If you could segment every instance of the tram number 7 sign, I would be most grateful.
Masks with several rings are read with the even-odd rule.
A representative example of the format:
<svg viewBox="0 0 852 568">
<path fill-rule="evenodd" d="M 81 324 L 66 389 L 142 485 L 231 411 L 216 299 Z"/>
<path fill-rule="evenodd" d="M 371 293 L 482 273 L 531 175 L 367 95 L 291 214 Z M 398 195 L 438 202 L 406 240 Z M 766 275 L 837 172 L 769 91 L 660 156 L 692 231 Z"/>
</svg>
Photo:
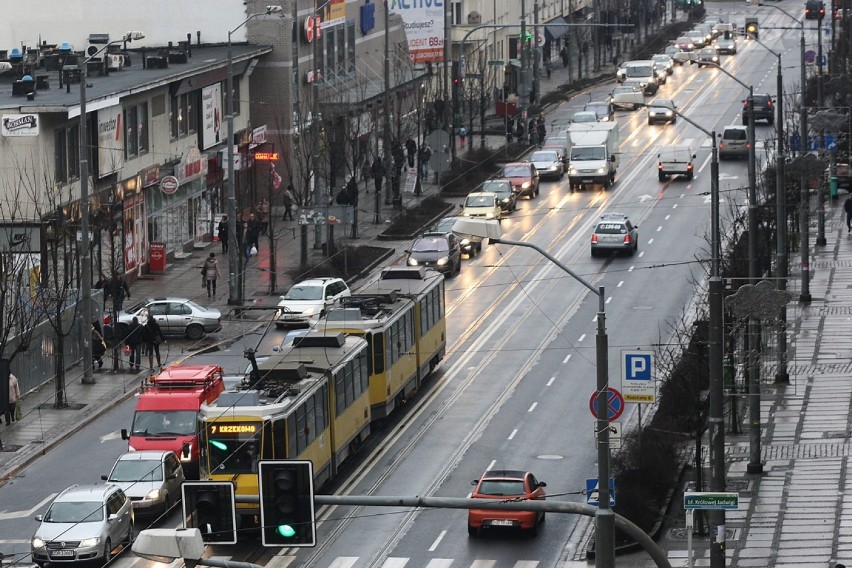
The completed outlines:
<svg viewBox="0 0 852 568">
<path fill-rule="evenodd" d="M 592 415 L 596 418 L 598 418 L 597 406 L 598 402 L 598 395 L 606 394 L 608 419 L 610 421 L 617 420 L 621 415 L 624 409 L 625 404 L 624 399 L 619 391 L 611 387 L 609 387 L 607 393 L 600 393 L 597 391 L 593 393 L 590 399 L 589 404 Z"/>
</svg>

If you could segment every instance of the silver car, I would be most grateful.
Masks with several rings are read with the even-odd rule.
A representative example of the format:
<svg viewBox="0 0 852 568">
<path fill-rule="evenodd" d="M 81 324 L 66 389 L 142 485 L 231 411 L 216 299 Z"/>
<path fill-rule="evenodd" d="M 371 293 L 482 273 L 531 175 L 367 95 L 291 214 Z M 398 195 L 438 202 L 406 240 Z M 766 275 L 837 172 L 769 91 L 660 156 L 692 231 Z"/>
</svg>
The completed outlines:
<svg viewBox="0 0 852 568">
<path fill-rule="evenodd" d="M 187 298 L 171 297 L 146 298 L 118 314 L 119 326 L 119 331 L 122 337 L 126 335 L 133 318 L 137 317 L 141 325 L 147 322 L 148 317 L 154 317 L 164 335 L 179 336 L 185 336 L 193 340 L 201 339 L 205 334 L 218 332 L 222 329 L 221 318 L 221 312 L 213 308 L 205 308 Z"/>
<path fill-rule="evenodd" d="M 594 231 L 591 238 L 591 256 L 596 256 L 602 252 L 624 252 L 633 256 L 638 249 L 638 226 L 632 224 L 625 214 L 612 212 L 603 214 Z"/>
<path fill-rule="evenodd" d="M 167 511 L 181 499 L 181 485 L 184 480 L 183 469 L 177 456 L 171 451 L 150 450 L 129 452 L 119 456 L 109 475 L 103 475 L 102 479 L 119 486 L 131 500 L 134 516 L 145 515 L 157 516 Z"/>
<path fill-rule="evenodd" d="M 562 160 L 559 156 L 556 151 L 550 150 L 540 150 L 533 152 L 529 159 L 532 162 L 539 174 L 540 178 L 561 179 L 564 175 L 564 164 Z"/>
<path fill-rule="evenodd" d="M 42 568 L 46 563 L 95 562 L 105 564 L 110 561 L 118 547 L 129 545 L 133 535 L 133 517 L 130 499 L 117 484 L 99 485 L 74 485 L 61 492 L 54 500 L 44 515 L 38 515 L 34 518 L 41 523 L 31 540 L 32 561 Z"/>
</svg>

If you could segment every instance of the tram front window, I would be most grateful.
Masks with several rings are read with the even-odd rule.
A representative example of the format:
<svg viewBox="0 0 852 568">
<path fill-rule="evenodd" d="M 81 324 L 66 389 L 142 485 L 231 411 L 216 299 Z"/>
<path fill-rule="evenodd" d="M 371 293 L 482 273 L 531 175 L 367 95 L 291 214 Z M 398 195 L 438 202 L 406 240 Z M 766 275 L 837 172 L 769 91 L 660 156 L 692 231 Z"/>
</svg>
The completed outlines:
<svg viewBox="0 0 852 568">
<path fill-rule="evenodd" d="M 258 469 L 257 464 L 259 458 L 258 454 L 259 444 L 255 436 L 216 435 L 210 437 L 208 445 L 210 456 L 211 474 L 227 474 L 256 473 Z"/>
</svg>

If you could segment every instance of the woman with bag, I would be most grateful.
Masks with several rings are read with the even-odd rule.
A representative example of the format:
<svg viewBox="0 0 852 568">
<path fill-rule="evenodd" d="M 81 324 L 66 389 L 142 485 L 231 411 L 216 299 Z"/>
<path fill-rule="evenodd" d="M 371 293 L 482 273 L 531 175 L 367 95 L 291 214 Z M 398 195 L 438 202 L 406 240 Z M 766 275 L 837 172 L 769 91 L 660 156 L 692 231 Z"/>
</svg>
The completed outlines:
<svg viewBox="0 0 852 568">
<path fill-rule="evenodd" d="M 206 260 L 202 269 L 202 274 L 206 283 L 208 298 L 216 295 L 216 282 L 220 275 L 218 261 L 215 257 L 215 253 L 211 252 Z"/>
</svg>

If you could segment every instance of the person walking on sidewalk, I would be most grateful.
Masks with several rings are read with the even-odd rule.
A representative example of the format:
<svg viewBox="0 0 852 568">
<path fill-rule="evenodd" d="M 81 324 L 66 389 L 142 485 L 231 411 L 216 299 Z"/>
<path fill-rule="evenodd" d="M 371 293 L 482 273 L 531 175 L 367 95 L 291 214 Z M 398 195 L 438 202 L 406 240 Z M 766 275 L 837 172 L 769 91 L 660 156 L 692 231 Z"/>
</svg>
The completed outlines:
<svg viewBox="0 0 852 568">
<path fill-rule="evenodd" d="M 160 327 L 154 317 L 149 315 L 148 319 L 142 331 L 146 346 L 149 362 L 149 367 L 152 371 L 154 368 L 153 362 L 154 354 L 156 354 L 157 366 L 158 369 L 162 367 L 159 344 L 166 341 L 163 335 Z"/>
<path fill-rule="evenodd" d="M 285 190 L 282 199 L 285 210 L 282 220 L 288 220 L 293 221 L 293 216 L 292 211 L 295 198 L 292 184 L 289 184 Z"/>
<path fill-rule="evenodd" d="M 460 141 L 460 148 L 465 148 L 466 144 L 467 130 L 466 128 L 463 124 L 458 130 L 459 137 Z"/>
<path fill-rule="evenodd" d="M 419 175 L 424 178 L 428 176 L 428 164 L 431 158 L 432 154 L 432 149 L 428 142 L 424 141 L 421 146 L 419 152 L 419 163 L 421 171 Z"/>
<path fill-rule="evenodd" d="M 103 337 L 95 324 L 97 323 L 97 319 L 92 325 L 91 339 L 93 367 L 96 362 L 99 369 L 103 367 L 103 360 L 102 358 L 106 351 L 106 345 Z"/>
<path fill-rule="evenodd" d="M 9 377 L 9 401 L 8 406 L 5 412 L 5 420 L 6 426 L 9 426 L 16 421 L 16 409 L 17 403 L 20 397 L 20 389 L 18 381 L 15 375 L 10 372 Z"/>
<path fill-rule="evenodd" d="M 552 64 L 550 60 L 547 60 L 545 63 L 546 74 L 548 79 L 550 79 L 552 74 Z"/>
<path fill-rule="evenodd" d="M 216 295 L 216 284 L 217 280 L 220 276 L 218 261 L 215 257 L 215 253 L 211 252 L 205 262 L 202 268 L 202 272 L 206 285 L 208 296 L 210 298 Z"/>
<path fill-rule="evenodd" d="M 568 66 L 569 58 L 567 47 L 568 46 L 563 46 L 560 52 L 560 56 L 562 60 L 564 69 Z"/>
<path fill-rule="evenodd" d="M 372 174 L 374 182 L 376 193 L 381 194 L 382 184 L 385 174 L 385 169 L 382 161 L 378 155 L 373 161 L 372 168 Z"/>
<path fill-rule="evenodd" d="M 125 338 L 125 342 L 128 347 L 130 352 L 129 357 L 129 362 L 130 370 L 140 371 L 141 361 L 141 347 L 144 341 L 143 335 L 144 331 L 141 326 L 137 317 L 133 317 L 132 321 L 128 328 L 128 332 Z"/>
<path fill-rule="evenodd" d="M 409 137 L 405 142 L 405 146 L 407 158 L 408 167 L 414 167 L 418 147 L 416 142 L 413 138 Z"/>
<path fill-rule="evenodd" d="M 114 310 L 117 313 L 123 310 L 123 303 L 125 299 L 130 299 L 131 297 L 129 286 L 124 278 L 122 274 L 114 273 L 110 281 L 107 286 L 106 294 L 112 298 Z"/>
<path fill-rule="evenodd" d="M 851 193 L 844 203 L 844 210 L 846 215 L 847 234 L 852 233 L 852 195 Z"/>
<path fill-rule="evenodd" d="M 223 254 L 228 252 L 228 248 L 229 244 L 228 240 L 229 234 L 227 216 L 223 216 L 218 225 L 218 238 L 220 239 L 222 252 Z"/>
</svg>

